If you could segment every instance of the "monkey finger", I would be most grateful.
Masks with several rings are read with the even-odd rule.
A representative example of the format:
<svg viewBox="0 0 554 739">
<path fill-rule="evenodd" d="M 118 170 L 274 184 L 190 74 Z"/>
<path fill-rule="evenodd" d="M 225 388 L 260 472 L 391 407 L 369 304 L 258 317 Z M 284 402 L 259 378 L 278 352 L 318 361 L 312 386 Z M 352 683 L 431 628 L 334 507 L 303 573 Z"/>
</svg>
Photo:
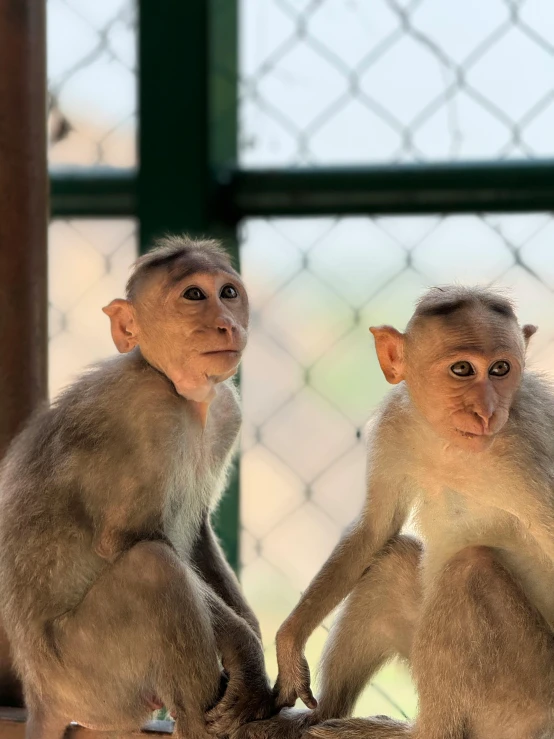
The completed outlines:
<svg viewBox="0 0 554 739">
<path fill-rule="evenodd" d="M 223 705 L 220 704 L 205 714 L 206 727 L 221 727 L 223 723 L 231 721 L 235 712 L 234 710 L 239 698 L 235 699 L 237 700 L 227 702 Z"/>
<path fill-rule="evenodd" d="M 275 707 L 279 709 L 286 708 L 290 708 L 295 705 L 297 698 L 297 694 L 293 684 L 287 683 L 286 686 L 280 676 L 279 676 L 273 688 L 274 701 Z"/>
<path fill-rule="evenodd" d="M 285 708 L 291 708 L 295 705 L 297 698 L 296 691 L 287 691 L 281 690 L 277 695 L 275 700 L 275 704 L 276 708 L 280 709 Z"/>
<path fill-rule="evenodd" d="M 231 711 L 233 710 L 238 700 L 238 696 L 233 699 L 229 699 L 221 702 L 216 706 L 205 714 L 205 722 L 209 725 L 219 722 Z"/>
<path fill-rule="evenodd" d="M 311 690 L 309 687 L 302 687 L 298 692 L 298 696 L 304 703 L 307 707 L 313 710 L 317 708 L 318 703 Z"/>
<path fill-rule="evenodd" d="M 206 720 L 206 730 L 209 734 L 219 736 L 228 735 L 236 725 L 236 717 L 234 712 L 226 712 L 217 716 L 213 716 Z"/>
</svg>

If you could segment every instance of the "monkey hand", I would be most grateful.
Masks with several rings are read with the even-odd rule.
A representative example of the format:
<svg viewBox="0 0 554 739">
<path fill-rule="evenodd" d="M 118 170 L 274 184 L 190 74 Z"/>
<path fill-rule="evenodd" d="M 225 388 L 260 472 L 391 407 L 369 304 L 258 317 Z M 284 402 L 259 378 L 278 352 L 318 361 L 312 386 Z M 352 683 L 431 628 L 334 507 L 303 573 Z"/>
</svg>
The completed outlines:
<svg viewBox="0 0 554 739">
<path fill-rule="evenodd" d="M 217 736 L 231 736 L 244 724 L 269 718 L 276 712 L 274 696 L 264 671 L 263 674 L 251 674 L 249 670 L 239 670 L 230 675 L 224 695 L 216 705 L 206 713 L 206 726 L 208 733 Z"/>
<path fill-rule="evenodd" d="M 310 688 L 310 673 L 309 666 L 302 649 L 283 631 L 277 634 L 277 657 L 279 669 L 279 674 L 274 689 L 276 697 L 276 707 L 281 708 L 294 706 L 297 698 L 301 699 L 308 708 L 313 709 L 317 708 L 317 702 Z"/>
</svg>

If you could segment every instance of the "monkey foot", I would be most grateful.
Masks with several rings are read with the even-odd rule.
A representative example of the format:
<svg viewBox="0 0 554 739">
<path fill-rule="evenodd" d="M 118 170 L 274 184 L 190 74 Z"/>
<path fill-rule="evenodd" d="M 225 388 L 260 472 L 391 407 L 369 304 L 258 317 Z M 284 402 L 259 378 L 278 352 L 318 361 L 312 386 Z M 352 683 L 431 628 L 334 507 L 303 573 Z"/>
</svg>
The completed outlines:
<svg viewBox="0 0 554 739">
<path fill-rule="evenodd" d="M 233 739 L 301 739 L 307 728 L 311 726 L 317 721 L 317 717 L 313 711 L 305 711 L 301 712 L 284 709 L 277 715 L 269 719 L 259 721 L 255 721 L 242 725 L 233 735 Z"/>
</svg>

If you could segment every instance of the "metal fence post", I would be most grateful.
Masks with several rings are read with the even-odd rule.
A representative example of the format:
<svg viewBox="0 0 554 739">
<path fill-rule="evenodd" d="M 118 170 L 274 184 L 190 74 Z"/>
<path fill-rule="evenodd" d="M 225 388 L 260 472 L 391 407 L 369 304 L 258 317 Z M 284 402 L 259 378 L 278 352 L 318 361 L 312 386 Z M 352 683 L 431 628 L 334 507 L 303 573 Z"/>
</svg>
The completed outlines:
<svg viewBox="0 0 554 739">
<path fill-rule="evenodd" d="M 155 237 L 167 233 L 185 232 L 195 236 L 210 235 L 223 237 L 227 246 L 236 253 L 234 231 L 214 218 L 214 182 L 211 171 L 217 157 L 233 164 L 236 152 L 236 0 L 212 3 L 206 0 L 164 0 L 139 0 L 139 98 L 140 102 L 139 167 L 137 198 L 141 252 L 147 250 Z M 218 527 L 230 563 L 236 570 L 238 562 L 238 490 L 236 474 L 219 512 Z"/>
</svg>

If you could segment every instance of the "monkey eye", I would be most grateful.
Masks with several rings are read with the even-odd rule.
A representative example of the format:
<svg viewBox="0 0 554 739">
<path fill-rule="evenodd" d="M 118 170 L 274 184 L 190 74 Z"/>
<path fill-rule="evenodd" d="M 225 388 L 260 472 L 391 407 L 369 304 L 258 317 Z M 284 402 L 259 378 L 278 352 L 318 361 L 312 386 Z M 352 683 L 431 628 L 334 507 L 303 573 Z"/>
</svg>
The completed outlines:
<svg viewBox="0 0 554 739">
<path fill-rule="evenodd" d="M 494 363 L 490 368 L 488 374 L 492 376 L 500 377 L 504 376 L 508 374 L 510 370 L 510 365 L 506 360 L 501 360 Z"/>
<path fill-rule="evenodd" d="M 189 287 L 183 294 L 183 298 L 194 301 L 203 300 L 207 298 L 202 291 L 197 287 Z"/>
<path fill-rule="evenodd" d="M 455 375 L 459 377 L 467 377 L 475 374 L 475 371 L 472 365 L 467 361 L 459 361 L 454 364 L 450 367 L 450 371 Z"/>
<path fill-rule="evenodd" d="M 229 284 L 224 286 L 221 291 L 220 297 L 226 299 L 232 299 L 238 297 L 238 292 L 234 286 Z"/>
</svg>

